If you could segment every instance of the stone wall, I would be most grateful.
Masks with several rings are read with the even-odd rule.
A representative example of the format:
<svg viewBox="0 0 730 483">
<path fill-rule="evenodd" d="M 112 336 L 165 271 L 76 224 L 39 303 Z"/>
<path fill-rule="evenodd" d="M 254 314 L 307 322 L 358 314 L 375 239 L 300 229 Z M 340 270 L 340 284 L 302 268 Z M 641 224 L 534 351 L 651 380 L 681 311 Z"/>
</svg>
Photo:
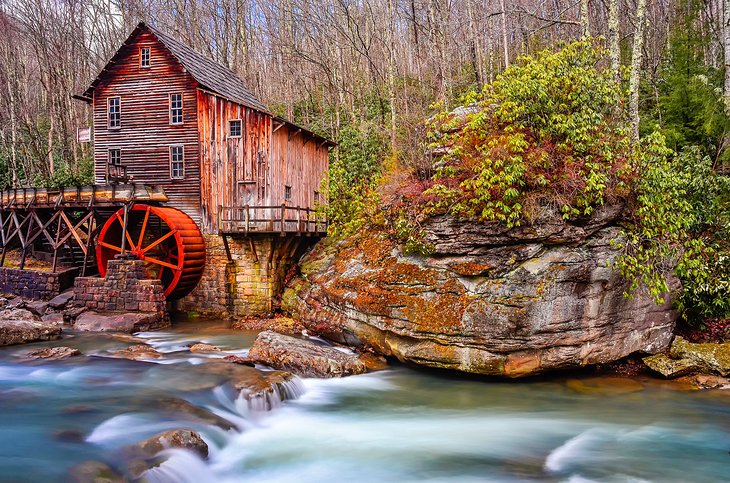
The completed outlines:
<svg viewBox="0 0 730 483">
<path fill-rule="evenodd" d="M 269 314 L 274 310 L 287 272 L 295 259 L 309 242 L 313 243 L 317 239 L 289 236 L 261 235 L 227 237 L 232 260 L 228 259 L 222 238 L 217 235 L 205 235 L 206 243 L 206 267 L 201 282 L 191 294 L 176 303 L 175 308 L 180 311 L 197 313 L 202 315 L 228 318 Z"/>
<path fill-rule="evenodd" d="M 109 261 L 107 265 L 107 274 L 105 278 L 93 277 L 80 277 L 76 279 L 74 288 L 76 304 L 98 312 L 139 312 L 156 313 L 160 320 L 167 319 L 166 303 L 163 284 L 160 280 L 148 279 L 145 270 L 145 262 L 140 260 L 115 259 Z"/>
<path fill-rule="evenodd" d="M 0 269 L 0 292 L 5 293 L 18 295 L 28 299 L 39 300 L 47 300 L 52 298 L 71 287 L 78 272 L 76 268 L 68 269 L 54 273 L 50 272 L 30 270 L 26 269 L 23 270 L 4 267 Z"/>
</svg>

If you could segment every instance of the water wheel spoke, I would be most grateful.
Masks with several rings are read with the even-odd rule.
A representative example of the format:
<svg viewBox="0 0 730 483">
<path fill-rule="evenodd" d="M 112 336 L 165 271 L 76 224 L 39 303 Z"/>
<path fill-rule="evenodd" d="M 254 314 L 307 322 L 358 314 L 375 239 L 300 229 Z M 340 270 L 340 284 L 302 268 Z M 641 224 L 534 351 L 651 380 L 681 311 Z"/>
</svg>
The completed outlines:
<svg viewBox="0 0 730 483">
<path fill-rule="evenodd" d="M 145 234 L 146 229 L 150 214 L 150 208 L 151 207 L 147 206 L 146 212 L 138 239 L 138 241 L 137 246 L 141 247 L 142 246 L 143 238 Z"/>
<path fill-rule="evenodd" d="M 149 261 L 160 266 L 169 268 L 173 270 L 178 270 L 179 266 L 171 264 L 167 262 L 151 257 L 145 255 L 144 260 Z"/>
<path fill-rule="evenodd" d="M 142 254 L 145 254 L 150 250 L 158 245 L 164 241 L 168 238 L 176 234 L 177 230 L 172 230 L 162 236 L 142 250 Z"/>
<path fill-rule="evenodd" d="M 108 243 L 106 242 L 100 241 L 99 244 L 104 247 L 114 250 L 121 253 L 121 247 L 116 246 Z"/>
<path fill-rule="evenodd" d="M 129 243 L 131 251 L 136 249 L 136 247 L 129 233 L 129 230 L 125 229 L 124 222 L 122 217 L 119 212 L 116 212 L 116 217 L 122 227 L 122 230 L 126 237 L 127 243 Z"/>
</svg>

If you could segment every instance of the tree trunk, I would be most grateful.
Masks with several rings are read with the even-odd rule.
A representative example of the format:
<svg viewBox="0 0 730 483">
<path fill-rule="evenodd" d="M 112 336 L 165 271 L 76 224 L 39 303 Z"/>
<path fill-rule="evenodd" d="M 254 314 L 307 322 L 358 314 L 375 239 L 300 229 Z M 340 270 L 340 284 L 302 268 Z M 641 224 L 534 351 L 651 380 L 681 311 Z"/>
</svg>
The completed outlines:
<svg viewBox="0 0 730 483">
<path fill-rule="evenodd" d="M 723 10 L 722 21 L 722 40 L 723 52 L 725 59 L 725 82 L 723 92 L 723 98 L 725 102 L 725 112 L 730 113 L 730 0 L 723 0 L 722 3 Z"/>
<path fill-rule="evenodd" d="M 500 0 L 501 14 L 501 30 L 504 55 L 504 60 L 505 68 L 509 67 L 510 63 L 509 58 L 508 43 L 508 39 L 506 21 L 506 15 L 505 0 Z"/>
<path fill-rule="evenodd" d="M 581 33 L 583 39 L 588 38 L 591 36 L 589 21 L 589 0 L 580 0 L 580 23 L 582 32 Z"/>
<path fill-rule="evenodd" d="M 633 41 L 629 91 L 629 113 L 633 139 L 638 141 L 639 133 L 639 90 L 640 78 L 643 55 L 644 32 L 646 12 L 646 0 L 638 0 L 636 11 L 636 24 Z"/>
<path fill-rule="evenodd" d="M 619 20 L 619 0 L 609 0 L 608 27 L 608 46 L 611 69 L 614 73 L 616 80 L 620 81 L 621 77 L 620 41 Z"/>
</svg>

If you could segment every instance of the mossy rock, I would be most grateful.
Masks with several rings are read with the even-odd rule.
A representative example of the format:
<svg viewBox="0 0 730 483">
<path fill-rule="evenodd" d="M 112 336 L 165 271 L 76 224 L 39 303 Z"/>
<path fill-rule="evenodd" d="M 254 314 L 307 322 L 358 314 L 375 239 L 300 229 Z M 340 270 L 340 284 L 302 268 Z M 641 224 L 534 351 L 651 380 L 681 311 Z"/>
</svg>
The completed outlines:
<svg viewBox="0 0 730 483">
<path fill-rule="evenodd" d="M 675 339 L 671 347 L 670 354 L 672 358 L 679 359 L 686 359 L 698 365 L 706 372 L 710 372 L 724 376 L 730 375 L 730 343 L 691 343 L 678 336 Z"/>
<path fill-rule="evenodd" d="M 666 378 L 674 378 L 701 371 L 702 367 L 694 361 L 690 359 L 673 359 L 663 354 L 656 354 L 642 359 L 645 365 L 652 370 L 660 374 Z"/>
</svg>

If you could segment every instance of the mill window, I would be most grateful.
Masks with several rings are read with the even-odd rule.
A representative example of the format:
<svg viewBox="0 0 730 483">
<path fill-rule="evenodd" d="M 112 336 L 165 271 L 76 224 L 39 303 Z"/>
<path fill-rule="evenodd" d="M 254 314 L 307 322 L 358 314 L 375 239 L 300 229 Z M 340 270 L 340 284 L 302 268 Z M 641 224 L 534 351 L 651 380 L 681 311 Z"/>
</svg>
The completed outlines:
<svg viewBox="0 0 730 483">
<path fill-rule="evenodd" d="M 115 166 L 120 166 L 121 164 L 121 150 L 119 149 L 109 149 L 109 164 Z"/>
<path fill-rule="evenodd" d="M 292 193 L 292 189 L 291 186 L 285 186 L 285 196 L 284 196 L 287 201 L 291 200 Z"/>
<path fill-rule="evenodd" d="M 174 93 L 170 95 L 170 123 L 174 125 L 179 124 L 183 124 L 183 102 L 182 93 Z"/>
<path fill-rule="evenodd" d="M 319 203 L 320 199 L 320 193 L 318 191 L 314 191 L 314 201 L 315 203 Z"/>
<path fill-rule="evenodd" d="M 173 179 L 184 179 L 184 147 L 180 145 L 176 146 L 170 146 L 170 177 Z"/>
<path fill-rule="evenodd" d="M 143 47 L 141 48 L 140 49 L 140 65 L 143 69 L 144 68 L 150 67 L 150 48 L 148 47 Z"/>
<path fill-rule="evenodd" d="M 229 123 L 229 137 L 241 137 L 242 133 L 242 121 L 240 120 L 230 120 Z"/>
<path fill-rule="evenodd" d="M 119 96 L 115 97 L 108 97 L 108 126 L 110 129 L 121 128 L 121 100 Z"/>
</svg>

